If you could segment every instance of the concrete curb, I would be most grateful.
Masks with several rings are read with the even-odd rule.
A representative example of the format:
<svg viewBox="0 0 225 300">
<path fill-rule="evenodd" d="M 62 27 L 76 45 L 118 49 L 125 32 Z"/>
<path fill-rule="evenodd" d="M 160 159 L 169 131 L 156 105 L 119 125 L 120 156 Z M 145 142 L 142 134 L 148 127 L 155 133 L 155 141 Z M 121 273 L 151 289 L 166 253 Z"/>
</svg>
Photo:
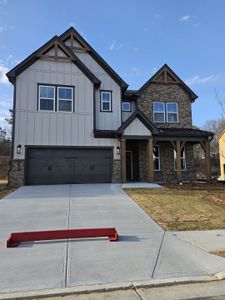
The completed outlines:
<svg viewBox="0 0 225 300">
<path fill-rule="evenodd" d="M 223 272 L 216 273 L 215 275 L 218 280 L 220 280 L 225 279 L 225 271 L 221 271 Z"/>
<path fill-rule="evenodd" d="M 154 279 L 143 281 L 139 281 L 120 283 L 115 283 L 92 285 L 85 285 L 73 287 L 65 288 L 48 289 L 28 291 L 7 293 L 0 293 L 0 300 L 26 299 L 33 299 L 49 297 L 58 296 L 67 296 L 75 294 L 86 294 L 96 292 L 107 292 L 119 290 L 135 289 L 142 288 L 148 288 L 155 287 L 168 286 L 180 284 L 197 283 L 215 281 L 221 280 L 225 278 L 225 272 L 221 272 L 214 275 L 209 276 L 187 277 L 178 278 L 162 279 Z"/>
</svg>

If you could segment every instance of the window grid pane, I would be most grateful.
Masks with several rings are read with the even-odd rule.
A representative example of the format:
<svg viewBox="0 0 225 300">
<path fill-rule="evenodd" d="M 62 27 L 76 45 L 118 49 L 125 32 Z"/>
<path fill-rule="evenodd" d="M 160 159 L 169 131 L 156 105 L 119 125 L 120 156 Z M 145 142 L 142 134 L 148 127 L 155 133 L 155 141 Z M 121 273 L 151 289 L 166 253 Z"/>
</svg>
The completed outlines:
<svg viewBox="0 0 225 300">
<path fill-rule="evenodd" d="M 59 100 L 59 111 L 71 112 L 72 110 L 72 102 L 70 101 L 63 100 Z"/>
<path fill-rule="evenodd" d="M 153 111 L 156 112 L 163 112 L 164 113 L 165 108 L 164 103 L 156 102 L 154 103 L 153 104 Z"/>
<path fill-rule="evenodd" d="M 130 102 L 122 102 L 122 111 L 130 111 Z"/>
<path fill-rule="evenodd" d="M 58 99 L 63 100 L 71 100 L 72 102 L 73 94 L 72 88 L 59 87 L 58 90 Z"/>
<path fill-rule="evenodd" d="M 169 123 L 170 122 L 177 123 L 178 119 L 177 113 L 168 113 L 167 119 Z"/>
<path fill-rule="evenodd" d="M 50 99 L 40 99 L 40 110 L 44 110 L 53 111 L 54 109 L 54 100 Z"/>
<path fill-rule="evenodd" d="M 55 89 L 54 87 L 46 86 L 40 86 L 40 98 L 50 99 L 54 99 L 54 95 Z"/>
<path fill-rule="evenodd" d="M 111 92 L 101 92 L 101 110 L 104 111 L 109 111 L 110 113 L 111 109 Z"/>
<path fill-rule="evenodd" d="M 165 122 L 165 106 L 164 102 L 153 102 L 153 118 L 154 122 L 163 123 Z"/>
<path fill-rule="evenodd" d="M 167 122 L 170 123 L 178 123 L 178 107 L 177 103 L 172 102 L 168 102 L 166 103 L 167 115 Z"/>
<path fill-rule="evenodd" d="M 103 108 L 103 110 L 109 111 L 110 109 L 110 107 L 109 102 L 103 102 L 103 106 L 102 104 Z"/>
<path fill-rule="evenodd" d="M 165 120 L 164 113 L 154 113 L 154 121 L 157 122 L 164 122 Z"/>
</svg>

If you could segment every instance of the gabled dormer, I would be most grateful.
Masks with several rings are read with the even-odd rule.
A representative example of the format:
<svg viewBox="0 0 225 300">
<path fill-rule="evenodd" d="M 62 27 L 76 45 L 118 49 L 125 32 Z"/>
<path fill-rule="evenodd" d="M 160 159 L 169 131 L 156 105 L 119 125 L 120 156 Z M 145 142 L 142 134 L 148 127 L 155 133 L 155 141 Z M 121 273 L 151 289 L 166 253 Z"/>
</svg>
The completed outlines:
<svg viewBox="0 0 225 300">
<path fill-rule="evenodd" d="M 137 91 L 138 96 L 137 101 L 137 108 L 143 112 L 150 120 L 160 128 L 172 127 L 179 128 L 192 128 L 192 114 L 191 103 L 193 103 L 197 97 L 197 96 L 175 73 L 169 66 L 165 64 Z"/>
</svg>

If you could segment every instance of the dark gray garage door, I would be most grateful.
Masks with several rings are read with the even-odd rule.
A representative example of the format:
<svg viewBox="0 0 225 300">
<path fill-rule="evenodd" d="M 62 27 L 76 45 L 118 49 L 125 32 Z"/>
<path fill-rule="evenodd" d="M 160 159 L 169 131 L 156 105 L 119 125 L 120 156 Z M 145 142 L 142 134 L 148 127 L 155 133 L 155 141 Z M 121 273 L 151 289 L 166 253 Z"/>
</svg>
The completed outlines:
<svg viewBox="0 0 225 300">
<path fill-rule="evenodd" d="M 112 149 L 98 148 L 27 148 L 26 181 L 27 185 L 44 184 L 58 184 L 81 183 L 106 183 L 111 182 L 112 162 Z"/>
</svg>

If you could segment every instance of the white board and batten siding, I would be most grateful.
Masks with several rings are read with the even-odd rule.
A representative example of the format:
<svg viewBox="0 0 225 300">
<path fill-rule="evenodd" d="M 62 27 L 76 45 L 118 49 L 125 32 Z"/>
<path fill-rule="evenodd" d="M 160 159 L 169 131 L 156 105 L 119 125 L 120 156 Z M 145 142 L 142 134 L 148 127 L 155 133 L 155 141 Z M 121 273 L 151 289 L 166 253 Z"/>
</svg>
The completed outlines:
<svg viewBox="0 0 225 300">
<path fill-rule="evenodd" d="M 74 52 L 80 59 L 96 76 L 101 82 L 101 86 L 99 90 L 96 91 L 96 106 L 95 110 L 96 114 L 96 129 L 103 130 L 116 130 L 121 124 L 121 88 L 103 68 L 86 52 L 74 51 Z M 108 90 L 112 92 L 112 112 L 100 112 L 100 90 Z"/>
<path fill-rule="evenodd" d="M 93 83 L 72 63 L 68 61 L 55 61 L 39 59 L 16 78 L 16 103 L 14 157 L 16 159 L 24 159 L 24 145 L 66 146 L 114 146 L 114 159 L 119 159 L 116 153 L 116 148 L 119 142 L 115 139 L 95 139 L 93 133 Z M 56 112 L 38 111 L 38 83 L 74 86 L 75 90 L 74 112 Z M 119 127 L 120 117 L 115 118 L 111 117 L 106 126 L 114 124 L 114 128 Z M 22 152 L 19 156 L 16 152 L 16 147 L 21 144 Z"/>
<path fill-rule="evenodd" d="M 135 118 L 128 126 L 124 131 L 124 136 L 151 136 L 152 134 L 150 130 L 137 118 Z"/>
</svg>

